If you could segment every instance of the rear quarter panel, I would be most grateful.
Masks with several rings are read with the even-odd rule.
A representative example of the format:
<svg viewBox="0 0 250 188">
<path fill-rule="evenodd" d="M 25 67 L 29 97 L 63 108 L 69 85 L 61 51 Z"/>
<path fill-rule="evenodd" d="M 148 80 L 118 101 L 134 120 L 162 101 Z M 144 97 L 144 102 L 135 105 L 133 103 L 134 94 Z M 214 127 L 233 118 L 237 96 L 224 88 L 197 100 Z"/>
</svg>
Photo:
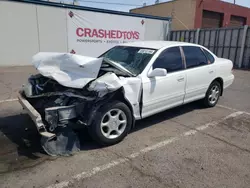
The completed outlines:
<svg viewBox="0 0 250 188">
<path fill-rule="evenodd" d="M 231 60 L 222 58 L 216 58 L 215 62 L 216 70 L 217 77 L 219 77 L 223 79 L 223 84 L 224 82 L 223 87 L 224 89 L 231 85 L 232 84 L 234 79 L 234 75 L 232 73 L 233 64 Z"/>
</svg>

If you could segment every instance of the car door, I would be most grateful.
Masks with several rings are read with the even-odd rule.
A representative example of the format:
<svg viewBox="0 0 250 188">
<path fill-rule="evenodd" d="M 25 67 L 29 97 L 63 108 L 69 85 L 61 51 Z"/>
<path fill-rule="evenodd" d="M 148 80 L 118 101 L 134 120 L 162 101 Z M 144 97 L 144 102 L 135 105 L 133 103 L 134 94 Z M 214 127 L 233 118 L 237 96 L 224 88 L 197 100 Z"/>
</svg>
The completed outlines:
<svg viewBox="0 0 250 188">
<path fill-rule="evenodd" d="M 187 82 L 186 83 L 184 103 L 186 103 L 200 99 L 204 98 L 207 90 L 209 86 L 215 77 L 216 73 L 213 65 L 212 62 L 208 61 L 208 60 L 202 49 L 198 46 L 182 46 L 182 49 L 185 57 L 186 69 Z"/>
<path fill-rule="evenodd" d="M 155 77 L 149 78 L 146 74 L 142 79 L 143 89 L 143 93 L 142 116 L 143 118 L 159 112 L 170 108 L 176 106 L 183 104 L 185 92 L 185 88 L 186 76 L 184 69 L 184 62 L 181 54 L 180 47 L 172 47 L 163 51 L 158 57 L 152 65 L 150 71 L 156 68 L 163 68 L 167 70 L 167 75 L 160 77 Z"/>
</svg>

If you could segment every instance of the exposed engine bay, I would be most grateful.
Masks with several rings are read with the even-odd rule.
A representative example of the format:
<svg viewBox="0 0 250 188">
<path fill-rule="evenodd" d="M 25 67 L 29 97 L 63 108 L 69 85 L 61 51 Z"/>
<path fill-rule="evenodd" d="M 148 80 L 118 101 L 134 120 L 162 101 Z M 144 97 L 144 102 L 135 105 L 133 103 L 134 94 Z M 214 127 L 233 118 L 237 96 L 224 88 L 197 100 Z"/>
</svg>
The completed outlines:
<svg viewBox="0 0 250 188">
<path fill-rule="evenodd" d="M 52 138 L 42 137 L 41 142 L 43 148 L 48 154 L 53 156 L 60 155 L 69 155 L 76 152 L 80 150 L 80 145 L 79 140 L 77 135 L 74 131 L 83 127 L 91 124 L 91 113 L 98 104 L 98 101 L 103 100 L 108 96 L 101 98 L 98 97 L 98 92 L 94 91 L 86 91 L 86 88 L 80 89 L 70 88 L 63 86 L 59 84 L 54 80 L 45 77 L 41 75 L 36 75 L 30 77 L 27 85 L 25 85 L 23 94 L 29 102 L 41 116 L 44 125 L 44 129 L 49 132 L 55 134 L 56 136 Z M 67 147 L 69 143 L 70 147 Z"/>
<path fill-rule="evenodd" d="M 52 156 L 59 155 L 70 155 L 80 149 L 79 140 L 74 130 L 87 126 L 91 126 L 92 121 L 99 107 L 104 103 L 109 102 L 112 98 L 117 97 L 123 98 L 130 106 L 135 116 L 140 116 L 139 103 L 141 88 L 141 80 L 125 70 L 125 71 L 108 60 L 97 58 L 92 58 L 70 54 L 48 53 L 40 53 L 33 57 L 33 63 L 40 74 L 30 76 L 27 84 L 23 86 L 23 90 L 21 92 L 22 100 L 27 100 L 35 110 L 40 114 L 42 121 L 42 126 L 38 128 L 38 131 L 53 133 L 54 136 L 42 136 L 41 142 L 42 146 L 47 153 Z"/>
</svg>

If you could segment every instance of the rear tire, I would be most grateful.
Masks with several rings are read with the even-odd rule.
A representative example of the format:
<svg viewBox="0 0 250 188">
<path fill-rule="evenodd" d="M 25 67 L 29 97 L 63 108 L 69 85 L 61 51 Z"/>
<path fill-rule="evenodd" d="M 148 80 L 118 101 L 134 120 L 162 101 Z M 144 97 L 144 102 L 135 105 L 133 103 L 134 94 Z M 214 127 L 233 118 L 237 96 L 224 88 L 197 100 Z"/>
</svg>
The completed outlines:
<svg viewBox="0 0 250 188">
<path fill-rule="evenodd" d="M 89 128 L 89 133 L 91 137 L 101 145 L 106 146 L 113 145 L 120 142 L 121 141 L 125 138 L 131 129 L 132 125 L 132 114 L 130 110 L 127 105 L 123 103 L 118 101 L 114 101 L 114 102 L 106 104 L 99 109 L 92 124 Z"/>
<path fill-rule="evenodd" d="M 214 107 L 217 103 L 220 97 L 222 89 L 220 83 L 218 81 L 214 81 L 209 87 L 206 93 L 206 95 L 204 99 L 204 105 L 207 107 Z"/>
</svg>

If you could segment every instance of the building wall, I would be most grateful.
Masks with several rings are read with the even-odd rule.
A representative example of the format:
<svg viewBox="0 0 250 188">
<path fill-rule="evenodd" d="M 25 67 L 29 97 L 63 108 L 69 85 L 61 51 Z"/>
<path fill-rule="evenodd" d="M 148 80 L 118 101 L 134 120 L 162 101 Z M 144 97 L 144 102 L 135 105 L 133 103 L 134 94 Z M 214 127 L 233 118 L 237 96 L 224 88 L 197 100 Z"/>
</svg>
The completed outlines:
<svg viewBox="0 0 250 188">
<path fill-rule="evenodd" d="M 223 20 L 222 27 L 226 27 L 230 26 L 231 15 L 233 16 L 246 17 L 246 24 L 250 26 L 250 10 L 249 8 L 236 5 L 218 0 L 174 0 L 172 1 L 143 7 L 130 10 L 130 12 L 144 14 L 159 16 L 166 17 L 173 17 L 172 26 L 172 30 L 182 30 L 198 28 L 202 28 L 202 20 L 203 10 L 221 13 L 223 14 Z M 250 0 L 245 0 L 248 1 Z"/>
<path fill-rule="evenodd" d="M 0 48 L 0 52 L 1 64 L 5 65 L 6 63 L 11 65 L 15 64 L 17 58 L 19 59 L 20 65 L 24 65 L 31 60 L 26 57 L 30 57 L 39 51 L 38 38 L 38 30 L 36 18 L 36 5 L 26 5 L 18 3 L 4 1 L 0 3 L 0 20 L 1 26 L 0 39 L 1 43 Z"/>
<path fill-rule="evenodd" d="M 66 13 L 65 9 L 43 6 L 37 6 L 37 22 L 39 30 L 39 51 L 51 51 L 66 52 L 67 50 L 67 32 Z"/>
<path fill-rule="evenodd" d="M 213 11 L 216 12 L 223 13 L 224 15 L 222 27 L 227 27 L 230 25 L 230 21 L 231 15 L 244 17 L 247 18 L 246 23 L 248 25 L 250 25 L 250 9 L 248 8 L 221 1 L 217 0 L 195 0 L 198 2 L 196 3 L 195 20 L 194 27 L 197 28 L 201 28 L 202 24 L 202 14 L 203 10 Z"/>
<path fill-rule="evenodd" d="M 30 65 L 32 56 L 39 52 L 69 52 L 74 48 L 69 48 L 72 41 L 74 45 L 78 44 L 75 37 L 76 37 L 75 26 L 82 23 L 82 27 L 89 27 L 96 26 L 97 29 L 101 24 L 100 23 L 104 24 L 106 29 L 116 29 L 124 27 L 129 31 L 132 28 L 142 28 L 143 32 L 142 40 L 164 40 L 168 34 L 169 22 L 167 19 L 152 17 L 124 14 L 117 12 L 109 13 L 113 11 L 93 9 L 86 8 L 77 10 L 86 16 L 87 12 L 92 14 L 89 19 L 86 20 L 84 16 L 81 18 L 75 16 L 76 20 L 72 20 L 69 14 L 69 10 L 76 10 L 74 6 L 58 5 L 58 4 L 39 1 L 28 2 L 8 1 L 0 1 L 0 66 Z M 92 52 L 97 53 L 97 49 L 101 49 L 100 45 L 93 43 L 95 46 L 90 47 L 90 43 L 86 42 L 87 43 L 81 42 L 80 48 L 87 47 L 86 55 L 91 55 Z M 111 21 L 107 17 L 115 17 L 117 21 L 113 24 L 106 24 Z M 105 47 L 110 48 L 117 44 L 113 42 L 110 47 L 105 42 Z M 95 40 L 95 37 L 90 38 Z M 99 15 L 98 18 L 95 16 Z M 143 23 L 140 21 L 144 20 Z"/>
<path fill-rule="evenodd" d="M 0 1 L 0 23 L 1 27 L 0 38 L 1 43 L 0 48 L 0 66 L 23 65 L 27 65 L 31 63 L 31 57 L 40 51 L 44 51 L 51 52 L 55 51 L 60 52 L 67 52 L 66 15 L 66 9 L 55 8 L 51 7 L 39 6 L 31 4 L 20 3 L 14 2 Z"/>
<path fill-rule="evenodd" d="M 135 13 L 151 15 L 165 17 L 171 17 L 173 18 L 172 23 L 172 29 L 175 30 L 181 30 L 190 29 L 194 28 L 195 10 L 196 4 L 196 0 L 177 0 L 169 2 L 161 3 L 144 7 L 134 9 L 130 10 L 130 12 Z"/>
<path fill-rule="evenodd" d="M 145 31 L 144 38 L 147 40 L 166 40 L 167 35 L 168 37 L 169 29 L 169 22 L 167 21 L 157 20 L 149 19 L 145 19 Z"/>
</svg>

